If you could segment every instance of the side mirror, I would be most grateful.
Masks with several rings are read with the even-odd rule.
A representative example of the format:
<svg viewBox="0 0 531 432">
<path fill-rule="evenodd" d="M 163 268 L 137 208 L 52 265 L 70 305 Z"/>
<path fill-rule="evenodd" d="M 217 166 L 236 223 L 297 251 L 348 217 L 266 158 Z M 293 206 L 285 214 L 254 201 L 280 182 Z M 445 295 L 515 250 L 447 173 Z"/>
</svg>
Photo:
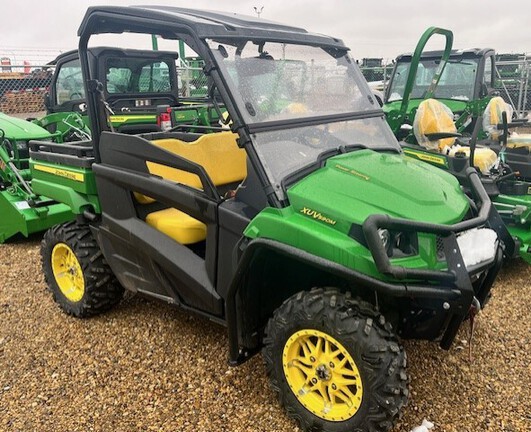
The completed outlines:
<svg viewBox="0 0 531 432">
<path fill-rule="evenodd" d="M 486 97 L 489 96 L 497 96 L 500 94 L 499 93 L 496 89 L 492 88 L 489 88 L 486 83 L 482 83 L 480 89 L 479 96 L 481 99 Z"/>
<path fill-rule="evenodd" d="M 44 95 L 44 105 L 47 111 L 50 112 L 51 110 L 51 100 L 49 92 L 46 92 Z"/>
</svg>

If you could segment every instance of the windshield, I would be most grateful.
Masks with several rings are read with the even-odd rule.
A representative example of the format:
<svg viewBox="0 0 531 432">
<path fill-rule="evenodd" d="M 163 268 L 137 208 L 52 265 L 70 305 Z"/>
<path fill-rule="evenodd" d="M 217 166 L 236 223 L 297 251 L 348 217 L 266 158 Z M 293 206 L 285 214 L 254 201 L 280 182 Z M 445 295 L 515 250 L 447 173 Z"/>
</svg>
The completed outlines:
<svg viewBox="0 0 531 432">
<path fill-rule="evenodd" d="M 154 93 L 167 92 L 171 91 L 172 86 L 170 74 L 170 69 L 174 66 L 161 60 L 146 60 L 142 58 L 111 58 L 107 60 L 106 81 L 106 89 L 109 94 L 144 93 Z"/>
<path fill-rule="evenodd" d="M 332 156 L 338 154 L 342 151 L 350 151 L 358 149 L 364 149 L 400 151 L 397 142 L 387 124 L 383 118 L 379 117 L 333 123 L 323 125 L 303 127 L 259 133 L 254 135 L 253 140 L 256 149 L 263 163 L 265 169 L 278 196 L 282 199 L 284 195 L 281 186 L 281 182 L 285 177 L 306 166 L 313 164 L 321 156 Z"/>
<path fill-rule="evenodd" d="M 440 99 L 450 99 L 468 101 L 474 99 L 474 91 L 476 76 L 478 68 L 478 59 L 469 59 L 456 61 L 450 59 L 446 65 L 433 97 Z M 413 99 L 422 99 L 429 87 L 436 71 L 440 64 L 440 60 L 431 60 L 427 59 L 420 62 L 410 98 Z M 411 63 L 407 62 L 399 62 L 394 73 L 389 91 L 389 96 L 387 102 L 391 102 L 403 99 L 407 78 Z"/>
<path fill-rule="evenodd" d="M 342 51 L 328 52 L 318 47 L 265 42 L 262 47 L 249 41 L 238 48 L 232 45 L 209 41 L 210 45 L 223 74 L 227 80 L 244 120 L 249 124 L 278 121 L 280 126 L 282 121 L 329 115 L 356 114 L 363 118 L 363 113 L 379 109 L 357 65 Z M 251 140 L 279 199 L 285 198 L 281 185 L 283 179 L 296 171 L 317 161 L 320 156 L 327 155 L 354 148 L 399 151 L 399 147 L 385 120 L 372 112 L 367 114 L 367 118 L 345 121 L 315 120 L 316 125 L 300 127 L 273 127 L 265 131 L 252 134 Z"/>
<path fill-rule="evenodd" d="M 57 74 L 56 87 L 56 98 L 55 102 L 59 105 L 72 100 L 84 99 L 85 96 L 81 68 L 79 58 L 62 64 Z"/>
<path fill-rule="evenodd" d="M 239 48 L 232 45 L 208 41 L 216 59 L 227 76 L 240 111 L 249 125 L 266 121 L 280 121 L 289 119 L 365 111 L 379 108 L 372 99 L 365 81 L 352 59 L 346 54 L 346 50 L 332 50 L 328 52 L 321 48 L 308 46 L 267 42 L 259 45 L 252 42 L 242 43 Z"/>
</svg>

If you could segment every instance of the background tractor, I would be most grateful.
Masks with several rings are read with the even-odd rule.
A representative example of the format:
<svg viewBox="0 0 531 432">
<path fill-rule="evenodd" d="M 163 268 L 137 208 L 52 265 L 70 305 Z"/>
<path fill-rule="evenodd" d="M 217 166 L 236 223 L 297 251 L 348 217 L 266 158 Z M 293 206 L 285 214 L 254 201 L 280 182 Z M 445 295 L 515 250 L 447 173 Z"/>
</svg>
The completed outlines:
<svg viewBox="0 0 531 432">
<path fill-rule="evenodd" d="M 35 194 L 32 188 L 29 161 L 29 141 L 35 139 L 47 141 L 57 140 L 61 138 L 59 134 L 51 134 L 46 130 L 30 122 L 0 113 L 0 243 L 17 234 L 27 236 L 32 233 L 45 230 L 54 225 L 72 219 L 74 216 L 65 204 L 58 203 L 44 196 Z"/>
<path fill-rule="evenodd" d="M 87 115 L 84 82 L 78 52 L 74 50 L 62 54 L 49 64 L 56 66 L 49 91 L 44 97 L 48 113 L 44 117 L 27 121 L 0 114 L 0 131 L 4 131 L 0 150 L 0 243 L 19 232 L 24 235 L 45 230 L 51 226 L 74 217 L 69 208 L 34 193 L 29 165 L 29 141 L 33 139 L 67 143 L 90 140 L 91 136 L 90 123 Z M 102 47 L 89 50 L 89 60 L 96 79 L 103 84 L 99 94 L 106 104 L 105 118 L 112 129 L 122 133 L 157 132 L 179 125 L 191 131 L 206 130 L 212 125 L 219 126 L 220 115 L 204 97 L 182 100 L 176 67 L 177 53 L 160 51 L 116 49 Z M 192 64 L 199 65 L 202 61 L 195 57 Z"/>
<path fill-rule="evenodd" d="M 451 31 L 431 26 L 423 33 L 413 53 L 399 55 L 396 59 L 395 66 L 385 93 L 383 109 L 392 130 L 399 139 L 410 137 L 411 128 L 405 128 L 404 125 L 412 126 L 417 108 L 423 100 L 432 98 L 442 101 L 455 115 L 455 123 L 458 133 L 471 133 L 475 124 L 474 120 L 482 115 L 489 101 L 495 92 L 494 85 L 496 77 L 495 64 L 495 50 L 489 49 L 452 50 L 453 36 Z M 426 44 L 435 35 L 442 35 L 445 39 L 445 50 L 423 52 Z"/>
<path fill-rule="evenodd" d="M 99 93 L 107 105 L 107 120 L 112 129 L 122 133 L 156 132 L 178 125 L 185 127 L 197 126 L 196 130 L 213 125 L 218 126 L 220 115 L 207 101 L 204 89 L 190 90 L 191 97 L 182 97 L 183 82 L 177 72 L 176 65 L 178 53 L 155 50 L 138 50 L 97 47 L 89 49 L 89 62 L 97 80 L 103 85 Z M 64 129 L 64 119 L 74 112 L 83 115 L 85 136 L 81 139 L 89 139 L 90 123 L 86 110 L 86 100 L 83 76 L 77 49 L 59 55 L 51 64 L 56 65 L 49 92 L 45 96 L 46 116 L 34 122 L 52 132 Z M 186 59 L 191 66 L 187 83 L 188 87 L 200 81 L 197 68 L 202 62 L 200 58 Z M 72 136 L 71 142 L 80 139 L 78 134 Z"/>
</svg>

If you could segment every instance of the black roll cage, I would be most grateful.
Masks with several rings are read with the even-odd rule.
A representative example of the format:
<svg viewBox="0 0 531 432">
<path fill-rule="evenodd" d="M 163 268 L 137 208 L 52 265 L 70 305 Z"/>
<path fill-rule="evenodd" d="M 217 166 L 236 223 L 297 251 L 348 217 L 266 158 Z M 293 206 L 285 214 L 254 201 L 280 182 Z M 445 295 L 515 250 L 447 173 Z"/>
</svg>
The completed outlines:
<svg viewBox="0 0 531 432">
<path fill-rule="evenodd" d="M 219 91 L 233 122 L 231 129 L 239 135 L 238 145 L 246 150 L 250 161 L 267 195 L 269 204 L 274 207 L 284 207 L 286 203 L 278 199 L 270 182 L 261 161 L 252 145 L 250 135 L 259 129 L 292 128 L 302 125 L 320 124 L 324 121 L 339 121 L 364 117 L 375 117 L 375 112 L 341 114 L 337 116 L 321 116 L 308 119 L 297 119 L 284 122 L 273 122 L 260 126 L 246 124 L 237 105 L 231 96 L 226 80 L 219 70 L 215 59 L 204 39 L 210 39 L 232 43 L 237 40 L 252 41 L 258 43 L 262 41 L 291 43 L 303 45 L 318 46 L 329 52 L 349 52 L 341 40 L 321 35 L 309 33 L 302 29 L 250 18 L 246 20 L 230 15 L 168 7 L 91 7 L 87 11 L 79 29 L 79 54 L 82 71 L 86 79 L 84 83 L 90 121 L 92 129 L 95 161 L 100 163 L 100 134 L 105 128 L 98 113 L 98 108 L 101 104 L 101 86 L 91 77 L 88 56 L 88 43 L 92 35 L 108 33 L 125 33 L 156 34 L 171 40 L 181 40 L 191 47 L 205 62 L 204 72 L 210 76 Z M 383 111 L 379 110 L 378 115 L 383 116 Z"/>
</svg>

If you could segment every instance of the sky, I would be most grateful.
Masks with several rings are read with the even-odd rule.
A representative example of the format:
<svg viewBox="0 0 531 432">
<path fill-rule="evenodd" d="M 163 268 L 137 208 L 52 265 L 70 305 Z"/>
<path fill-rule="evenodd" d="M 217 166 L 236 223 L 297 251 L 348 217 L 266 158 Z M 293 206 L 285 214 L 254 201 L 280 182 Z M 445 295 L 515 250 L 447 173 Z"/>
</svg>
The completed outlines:
<svg viewBox="0 0 531 432">
<path fill-rule="evenodd" d="M 254 7 L 264 7 L 260 17 L 304 28 L 312 32 L 325 34 L 342 39 L 350 48 L 354 58 L 373 57 L 391 59 L 404 52 L 411 52 L 424 30 L 432 25 L 453 30 L 455 48 L 490 47 L 498 52 L 531 53 L 531 36 L 529 30 L 531 0 L 513 0 L 507 3 L 489 0 L 445 0 L 436 2 L 427 0 L 379 0 L 375 1 L 337 0 L 235 0 L 227 1 L 197 0 L 191 1 L 173 0 L 169 1 L 153 0 L 2 0 L 2 19 L 0 47 L 0 55 L 9 50 L 32 49 L 45 53 L 47 49 L 63 51 L 77 47 L 77 30 L 88 6 L 99 5 L 130 5 L 153 4 L 225 11 L 251 15 L 255 15 Z M 432 49 L 442 48 L 443 40 L 439 37 L 427 46 Z"/>
</svg>

